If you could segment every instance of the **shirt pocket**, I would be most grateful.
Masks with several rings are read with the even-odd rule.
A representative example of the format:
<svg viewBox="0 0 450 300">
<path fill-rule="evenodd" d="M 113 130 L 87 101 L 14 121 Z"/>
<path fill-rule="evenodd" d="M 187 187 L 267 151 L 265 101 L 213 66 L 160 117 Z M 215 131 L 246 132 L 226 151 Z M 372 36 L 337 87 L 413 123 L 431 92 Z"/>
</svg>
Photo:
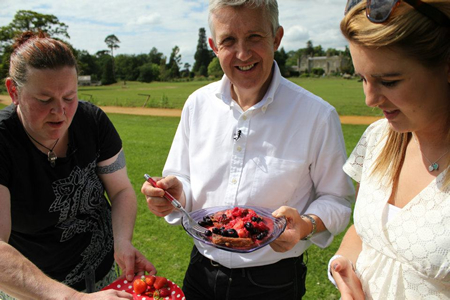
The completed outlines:
<svg viewBox="0 0 450 300">
<path fill-rule="evenodd" d="M 255 205 L 271 208 L 277 208 L 281 205 L 287 204 L 292 198 L 296 189 L 302 186 L 301 182 L 304 181 L 310 182 L 309 167 L 305 161 L 295 160 L 288 160 L 267 156 L 265 157 L 257 157 L 251 160 L 254 164 L 254 180 L 252 181 L 251 200 L 255 202 Z"/>
</svg>

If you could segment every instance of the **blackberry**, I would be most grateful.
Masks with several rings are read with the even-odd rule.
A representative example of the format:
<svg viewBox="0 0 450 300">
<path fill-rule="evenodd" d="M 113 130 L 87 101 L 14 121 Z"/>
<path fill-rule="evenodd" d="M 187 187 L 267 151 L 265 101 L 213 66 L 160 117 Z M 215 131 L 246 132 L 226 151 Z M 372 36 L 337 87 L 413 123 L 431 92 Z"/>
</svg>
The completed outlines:
<svg viewBox="0 0 450 300">
<path fill-rule="evenodd" d="M 239 236 L 236 230 L 232 228 L 230 229 L 228 229 L 227 232 L 228 236 L 231 237 L 239 237 Z"/>
</svg>

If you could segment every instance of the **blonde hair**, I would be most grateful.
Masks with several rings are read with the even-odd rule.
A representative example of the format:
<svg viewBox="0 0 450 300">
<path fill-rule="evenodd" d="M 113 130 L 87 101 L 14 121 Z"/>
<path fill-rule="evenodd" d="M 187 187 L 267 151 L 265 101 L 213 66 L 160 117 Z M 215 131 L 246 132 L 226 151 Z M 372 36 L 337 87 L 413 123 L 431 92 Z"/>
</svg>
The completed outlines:
<svg viewBox="0 0 450 300">
<path fill-rule="evenodd" d="M 362 1 L 347 13 L 340 25 L 341 31 L 348 41 L 364 47 L 373 48 L 388 47 L 400 52 L 404 56 L 414 60 L 428 68 L 433 68 L 450 63 L 450 28 L 441 26 L 406 3 L 401 2 L 385 23 L 380 24 L 372 23 L 366 16 L 365 11 L 366 1 Z M 408 143 L 411 138 L 411 133 L 399 133 L 389 128 L 387 140 L 383 150 L 377 160 L 372 173 L 381 177 L 386 176 L 396 184 L 402 166 Z M 450 18 L 450 0 L 422 0 L 438 9 Z M 446 172 L 443 187 L 450 185 L 450 172 Z M 447 119 L 448 128 L 450 129 L 450 110 Z M 450 130 L 448 130 L 446 139 L 450 144 Z M 447 159 L 445 167 L 449 165 L 450 159 Z"/>
</svg>

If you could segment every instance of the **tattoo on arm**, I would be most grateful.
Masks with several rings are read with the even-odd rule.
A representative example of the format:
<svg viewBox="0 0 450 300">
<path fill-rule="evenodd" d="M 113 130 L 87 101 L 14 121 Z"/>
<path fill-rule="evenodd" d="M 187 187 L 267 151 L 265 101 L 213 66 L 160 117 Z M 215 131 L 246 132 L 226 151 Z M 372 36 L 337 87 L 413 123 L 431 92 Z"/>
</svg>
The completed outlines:
<svg viewBox="0 0 450 300">
<path fill-rule="evenodd" d="M 108 174 L 116 172 L 118 170 L 123 169 L 126 165 L 125 158 L 123 150 L 121 150 L 116 160 L 116 161 L 109 165 L 103 166 L 97 166 L 97 173 L 100 174 Z"/>
</svg>

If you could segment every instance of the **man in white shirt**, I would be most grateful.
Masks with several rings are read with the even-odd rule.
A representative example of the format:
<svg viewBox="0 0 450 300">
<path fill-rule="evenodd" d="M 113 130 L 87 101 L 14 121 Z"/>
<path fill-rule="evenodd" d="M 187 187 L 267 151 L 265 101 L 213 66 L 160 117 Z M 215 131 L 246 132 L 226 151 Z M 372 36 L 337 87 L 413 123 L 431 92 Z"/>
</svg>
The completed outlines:
<svg viewBox="0 0 450 300">
<path fill-rule="evenodd" d="M 209 84 L 190 95 L 184 107 L 180 123 L 163 171 L 163 178 L 157 182 L 158 189 L 145 182 L 141 190 L 147 197 L 148 207 L 154 214 L 165 217 L 170 224 L 180 224 L 181 215 L 162 196 L 166 190 L 176 197 L 188 211 L 217 206 L 259 206 L 275 210 L 274 215 L 285 214 L 288 220 L 287 230 L 269 247 L 265 247 L 250 253 L 234 253 L 218 249 L 196 241 L 182 287 L 187 299 L 301 299 L 305 292 L 306 267 L 301 256 L 312 243 L 326 248 L 336 235 L 345 230 L 350 217 L 354 191 L 352 183 L 342 170 L 346 157 L 344 141 L 338 116 L 334 108 L 318 97 L 282 77 L 273 56 L 283 38 L 283 29 L 278 23 L 278 8 L 276 0 L 209 0 L 209 21 L 212 37 L 208 42 L 220 61 L 225 74 L 221 81 Z"/>
</svg>

